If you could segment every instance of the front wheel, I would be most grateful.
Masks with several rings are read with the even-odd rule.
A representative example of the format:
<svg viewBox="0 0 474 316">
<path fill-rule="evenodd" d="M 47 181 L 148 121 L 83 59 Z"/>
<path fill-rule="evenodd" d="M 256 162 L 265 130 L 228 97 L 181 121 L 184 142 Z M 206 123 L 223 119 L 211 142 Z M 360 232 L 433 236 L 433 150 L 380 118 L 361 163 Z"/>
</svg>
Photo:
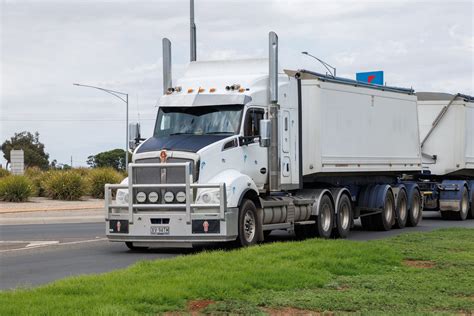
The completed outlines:
<svg viewBox="0 0 474 316">
<path fill-rule="evenodd" d="M 125 242 L 126 245 L 130 250 L 135 251 L 145 250 L 149 248 L 148 247 L 144 247 L 134 246 L 135 245 L 131 242 Z"/>
<path fill-rule="evenodd" d="M 251 200 L 245 199 L 242 203 L 239 209 L 239 217 L 238 234 L 237 241 L 238 245 L 244 247 L 256 244 L 258 241 L 258 233 L 261 228 L 258 222 L 257 211 L 255 204 Z"/>
</svg>

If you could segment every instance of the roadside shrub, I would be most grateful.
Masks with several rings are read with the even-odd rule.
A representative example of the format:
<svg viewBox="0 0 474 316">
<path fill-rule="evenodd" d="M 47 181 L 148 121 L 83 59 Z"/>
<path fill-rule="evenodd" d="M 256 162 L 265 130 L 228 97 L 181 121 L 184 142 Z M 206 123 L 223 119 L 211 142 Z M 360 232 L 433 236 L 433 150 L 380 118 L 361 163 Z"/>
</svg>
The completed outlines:
<svg viewBox="0 0 474 316">
<path fill-rule="evenodd" d="M 104 198 L 104 187 L 106 183 L 115 184 L 120 183 L 123 178 L 124 178 L 122 174 L 112 168 L 99 168 L 95 169 L 89 170 L 89 174 L 87 179 L 88 191 L 91 196 L 95 198 Z"/>
<path fill-rule="evenodd" d="M 25 201 L 32 195 L 33 191 L 33 185 L 31 181 L 27 177 L 18 175 L 11 175 L 4 177 L 0 178 L 0 200 L 4 201 L 13 202 L 21 202 Z"/>
<path fill-rule="evenodd" d="M 2 178 L 10 175 L 10 172 L 8 170 L 1 168 L 0 169 L 0 178 Z"/>
<path fill-rule="evenodd" d="M 59 171 L 51 171 L 47 172 L 43 178 L 42 183 L 44 186 L 45 192 L 47 196 L 53 199 L 64 200 L 77 200 L 81 198 L 85 193 L 85 181 L 83 177 L 78 173 L 72 170 L 61 170 Z"/>
<path fill-rule="evenodd" d="M 34 166 L 26 169 L 24 175 L 31 181 L 33 185 L 33 190 L 34 188 L 32 195 L 35 196 L 44 196 L 44 186 L 42 186 L 42 184 L 43 176 L 45 172 L 38 167 Z"/>
</svg>

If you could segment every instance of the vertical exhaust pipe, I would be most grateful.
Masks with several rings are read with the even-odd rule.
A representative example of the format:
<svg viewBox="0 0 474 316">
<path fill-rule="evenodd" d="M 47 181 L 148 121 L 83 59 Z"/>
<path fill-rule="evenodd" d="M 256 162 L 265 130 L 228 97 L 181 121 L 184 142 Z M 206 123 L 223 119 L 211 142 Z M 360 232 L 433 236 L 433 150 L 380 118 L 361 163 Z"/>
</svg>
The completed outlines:
<svg viewBox="0 0 474 316">
<path fill-rule="evenodd" d="M 268 153 L 269 173 L 269 189 L 273 192 L 280 191 L 280 163 L 278 143 L 278 113 L 279 109 L 278 100 L 278 35 L 274 32 L 269 32 L 269 82 L 270 102 L 268 114 L 268 117 L 271 123 L 271 140 Z"/>
<path fill-rule="evenodd" d="M 165 95 L 169 88 L 172 88 L 172 66 L 171 47 L 171 43 L 169 39 L 164 37 L 162 41 L 163 51 L 163 95 L 164 93 Z"/>
<path fill-rule="evenodd" d="M 190 0 L 190 61 L 196 61 L 197 52 L 196 41 L 196 27 L 194 19 L 194 0 Z"/>
</svg>

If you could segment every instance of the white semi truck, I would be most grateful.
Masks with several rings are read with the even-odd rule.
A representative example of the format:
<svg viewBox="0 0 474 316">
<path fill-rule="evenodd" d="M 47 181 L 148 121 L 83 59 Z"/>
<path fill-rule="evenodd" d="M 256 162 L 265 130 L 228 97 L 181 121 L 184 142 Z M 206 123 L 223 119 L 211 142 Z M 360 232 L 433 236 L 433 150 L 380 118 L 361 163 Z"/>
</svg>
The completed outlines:
<svg viewBox="0 0 474 316">
<path fill-rule="evenodd" d="M 221 242 L 235 242 L 241 245 L 251 245 L 263 240 L 271 230 L 294 231 L 298 236 L 347 237 L 355 219 L 360 219 L 364 228 L 372 230 L 389 230 L 393 227 L 416 226 L 422 218 L 423 199 L 439 184 L 434 178 L 421 178 L 422 160 L 431 147 L 428 137 L 425 147 L 420 147 L 419 129 L 417 99 L 414 90 L 368 84 L 305 70 L 278 70 L 278 37 L 272 31 L 269 35 L 269 58 L 231 61 L 192 61 L 183 77 L 174 83 L 171 74 L 171 42 L 163 40 L 164 95 L 160 99 L 153 136 L 136 145 L 126 181 L 119 185 L 106 185 L 106 233 L 109 240 L 126 243 L 128 247 L 183 247 L 198 243 Z M 463 181 L 468 194 L 473 195 L 472 182 Z M 443 192 L 454 192 L 446 181 Z M 472 160 L 465 163 L 472 175 Z M 468 128 L 472 136 L 472 120 Z M 132 138 L 139 139 L 135 132 Z"/>
<path fill-rule="evenodd" d="M 464 220 L 468 218 L 474 218 L 474 98 L 463 94 L 456 94 L 417 92 L 418 102 L 418 109 L 420 132 L 420 144 L 422 152 L 423 172 L 417 178 L 419 186 L 425 198 L 425 210 L 440 211 L 443 219 L 451 219 Z"/>
</svg>

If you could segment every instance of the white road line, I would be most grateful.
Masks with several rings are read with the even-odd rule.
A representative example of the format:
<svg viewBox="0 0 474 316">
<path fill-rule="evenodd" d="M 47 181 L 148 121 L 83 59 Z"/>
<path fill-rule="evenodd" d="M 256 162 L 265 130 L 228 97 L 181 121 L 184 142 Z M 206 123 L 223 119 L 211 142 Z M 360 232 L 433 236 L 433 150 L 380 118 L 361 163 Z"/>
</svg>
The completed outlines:
<svg viewBox="0 0 474 316">
<path fill-rule="evenodd" d="M 102 238 L 96 237 L 98 238 L 88 240 L 84 240 L 69 242 L 61 243 L 58 241 L 0 241 L 0 244 L 15 243 L 25 243 L 29 244 L 26 247 L 13 249 L 0 250 L 0 254 L 3 253 L 13 252 L 33 249 L 34 248 L 38 248 L 50 246 L 61 246 L 88 243 L 107 240 L 107 238 Z"/>
</svg>

